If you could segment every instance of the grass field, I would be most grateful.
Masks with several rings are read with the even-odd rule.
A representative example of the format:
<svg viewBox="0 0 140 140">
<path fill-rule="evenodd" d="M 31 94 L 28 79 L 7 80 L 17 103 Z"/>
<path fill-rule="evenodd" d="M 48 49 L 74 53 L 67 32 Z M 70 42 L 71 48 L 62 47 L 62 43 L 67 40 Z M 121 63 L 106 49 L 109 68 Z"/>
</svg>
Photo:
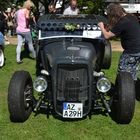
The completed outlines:
<svg viewBox="0 0 140 140">
<path fill-rule="evenodd" d="M 0 71 L 0 140 L 139 140 L 140 138 L 140 103 L 136 101 L 136 107 L 134 117 L 132 121 L 129 125 L 123 125 L 117 124 L 108 116 L 101 115 L 101 114 L 97 115 L 93 115 L 91 119 L 87 118 L 83 120 L 75 121 L 64 121 L 56 119 L 51 116 L 48 120 L 45 114 L 40 114 L 34 117 L 34 112 L 27 121 L 23 123 L 12 123 L 9 118 L 9 115 L 7 105 L 7 94 L 9 81 L 14 71 L 22 69 L 29 71 L 32 77 L 35 78 L 35 61 L 28 58 L 23 59 L 24 63 L 20 65 L 17 65 L 15 59 L 15 52 L 16 46 L 7 46 L 5 49 L 6 61 L 5 65 Z M 112 58 L 112 65 L 110 69 L 106 71 L 106 75 L 110 78 L 113 83 L 115 79 L 118 60 L 120 53 L 114 52 Z"/>
</svg>

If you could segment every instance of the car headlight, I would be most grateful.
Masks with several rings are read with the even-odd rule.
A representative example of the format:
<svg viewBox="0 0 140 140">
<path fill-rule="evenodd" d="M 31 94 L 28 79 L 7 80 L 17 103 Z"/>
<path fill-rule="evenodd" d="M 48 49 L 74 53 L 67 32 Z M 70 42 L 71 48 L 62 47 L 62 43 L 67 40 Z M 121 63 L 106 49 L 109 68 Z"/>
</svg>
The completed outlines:
<svg viewBox="0 0 140 140">
<path fill-rule="evenodd" d="M 38 92 L 42 92 L 46 90 L 48 86 L 48 84 L 46 80 L 43 76 L 38 76 L 35 80 L 33 84 L 34 89 Z"/>
<path fill-rule="evenodd" d="M 98 26 L 97 25 L 93 25 L 92 28 L 93 30 L 97 30 L 98 28 Z"/>
<path fill-rule="evenodd" d="M 102 77 L 98 79 L 97 84 L 97 88 L 100 92 L 105 93 L 110 90 L 111 86 L 111 85 L 110 81 L 106 78 L 104 77 Z"/>
</svg>

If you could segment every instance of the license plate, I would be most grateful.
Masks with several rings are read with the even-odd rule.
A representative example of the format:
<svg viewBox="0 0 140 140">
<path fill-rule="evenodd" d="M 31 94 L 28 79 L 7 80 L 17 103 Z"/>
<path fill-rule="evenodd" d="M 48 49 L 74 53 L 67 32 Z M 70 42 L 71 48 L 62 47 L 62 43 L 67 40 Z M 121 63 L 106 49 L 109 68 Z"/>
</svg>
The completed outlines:
<svg viewBox="0 0 140 140">
<path fill-rule="evenodd" d="M 101 37 L 102 34 L 101 31 L 94 31 L 84 30 L 83 33 L 83 37 L 92 38 L 96 38 Z"/>
<path fill-rule="evenodd" d="M 82 118 L 83 116 L 83 104 L 81 103 L 63 103 L 63 118 Z"/>
</svg>

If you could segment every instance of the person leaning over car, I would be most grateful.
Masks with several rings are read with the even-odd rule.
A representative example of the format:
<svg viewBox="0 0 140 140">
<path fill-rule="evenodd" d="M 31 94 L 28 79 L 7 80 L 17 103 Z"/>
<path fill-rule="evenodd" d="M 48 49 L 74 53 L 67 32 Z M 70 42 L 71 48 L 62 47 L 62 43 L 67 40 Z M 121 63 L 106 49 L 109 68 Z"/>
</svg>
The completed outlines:
<svg viewBox="0 0 140 140">
<path fill-rule="evenodd" d="M 70 6 L 64 10 L 63 15 L 78 15 L 79 13 L 79 9 L 77 7 L 77 0 L 71 0 L 70 2 Z"/>
<path fill-rule="evenodd" d="M 23 8 L 19 10 L 18 9 L 17 16 L 17 26 L 16 31 L 17 33 L 18 43 L 16 51 L 17 54 L 16 59 L 18 64 L 22 63 L 20 56 L 21 52 L 21 49 L 23 40 L 24 38 L 26 42 L 27 41 L 29 48 L 29 49 L 32 53 L 32 57 L 35 58 L 36 56 L 35 49 L 34 51 L 32 40 L 31 34 L 29 26 L 29 20 L 31 8 L 33 4 L 31 1 L 26 1 L 24 4 Z"/>
<path fill-rule="evenodd" d="M 119 36 L 121 40 L 121 43 L 122 47 L 124 50 L 120 58 L 118 68 L 118 72 L 120 71 L 124 71 L 129 72 L 131 73 L 134 80 L 137 80 L 137 76 L 139 68 L 140 54 L 140 26 L 136 17 L 131 14 L 126 13 L 126 12 L 122 7 L 120 4 L 110 4 L 107 9 L 107 13 L 109 25 L 109 30 L 106 29 L 103 22 L 98 23 L 98 25 L 100 28 L 105 38 L 108 39 L 115 36 Z"/>
</svg>

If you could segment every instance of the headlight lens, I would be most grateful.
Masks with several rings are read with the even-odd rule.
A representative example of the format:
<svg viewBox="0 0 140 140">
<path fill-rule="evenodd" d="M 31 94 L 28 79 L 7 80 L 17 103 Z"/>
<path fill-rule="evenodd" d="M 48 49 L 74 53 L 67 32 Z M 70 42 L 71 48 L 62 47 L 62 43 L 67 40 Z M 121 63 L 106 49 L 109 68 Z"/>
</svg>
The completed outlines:
<svg viewBox="0 0 140 140">
<path fill-rule="evenodd" d="M 97 88 L 100 92 L 105 93 L 110 90 L 111 86 L 111 84 L 109 80 L 107 78 L 103 77 L 101 78 L 99 78 L 97 82 Z"/>
<path fill-rule="evenodd" d="M 97 25 L 93 25 L 92 28 L 93 30 L 97 30 L 98 28 L 98 26 Z"/>
<path fill-rule="evenodd" d="M 48 86 L 48 84 L 46 80 L 42 75 L 42 77 L 40 76 L 36 78 L 33 84 L 34 89 L 38 92 L 42 92 L 46 90 Z"/>
</svg>

